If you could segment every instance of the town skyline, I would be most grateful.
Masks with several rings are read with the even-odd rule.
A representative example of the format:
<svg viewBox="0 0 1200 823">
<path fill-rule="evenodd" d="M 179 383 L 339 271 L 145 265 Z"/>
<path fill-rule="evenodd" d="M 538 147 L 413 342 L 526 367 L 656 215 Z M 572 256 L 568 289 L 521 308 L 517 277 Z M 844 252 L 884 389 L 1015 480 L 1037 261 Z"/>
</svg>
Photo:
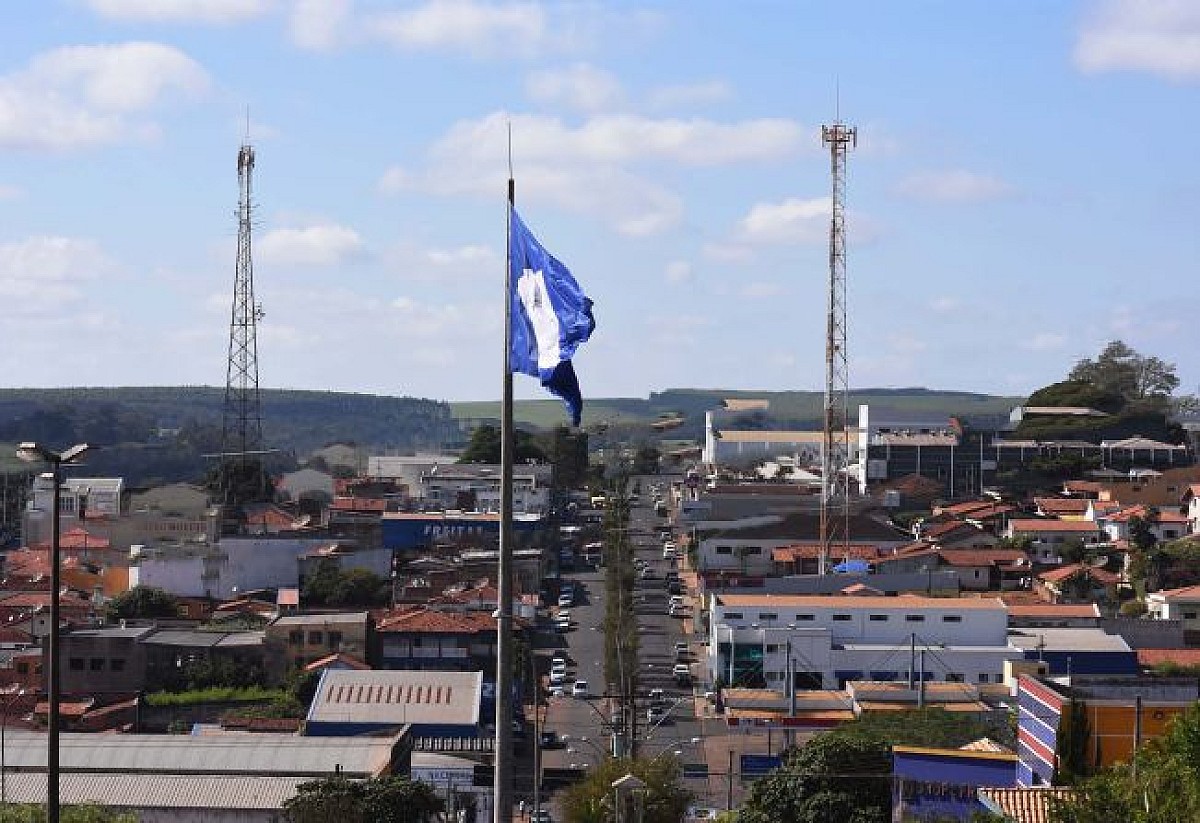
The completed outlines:
<svg viewBox="0 0 1200 823">
<path fill-rule="evenodd" d="M 734 15 L 719 3 L 634 5 L 434 2 L 66 0 L 21 4 L 11 13 L 0 77 L 0 288 L 13 307 L 2 363 L 10 387 L 222 384 L 234 266 L 237 147 L 247 134 L 256 147 L 255 287 L 266 314 L 258 329 L 261 385 L 468 400 L 499 397 L 507 128 L 511 123 L 518 209 L 547 248 L 567 264 L 596 304 L 597 331 L 575 359 L 584 397 L 639 397 L 677 385 L 753 391 L 814 391 L 822 385 L 829 181 L 818 129 L 837 115 L 860 130 L 847 175 L 850 386 L 918 387 L 1018 396 L 1059 379 L 1114 338 L 1176 365 L 1183 394 L 1200 386 L 1193 312 L 1176 294 L 1195 256 L 1197 167 L 1183 138 L 1194 129 L 1200 64 L 1183 44 L 1200 29 L 1200 15 L 1176 3 L 1077 2 L 1010 9 L 1002 16 L 949 3 L 914 11 L 866 1 L 838 7 L 768 3 Z M 517 380 L 517 398 L 543 397 L 535 380 Z"/>
</svg>

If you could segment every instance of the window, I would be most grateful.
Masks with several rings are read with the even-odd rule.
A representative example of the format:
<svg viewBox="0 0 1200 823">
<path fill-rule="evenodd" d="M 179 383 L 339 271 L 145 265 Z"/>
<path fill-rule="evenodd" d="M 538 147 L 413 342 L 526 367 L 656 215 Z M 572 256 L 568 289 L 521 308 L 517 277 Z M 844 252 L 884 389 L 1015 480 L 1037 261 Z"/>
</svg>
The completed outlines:
<svg viewBox="0 0 1200 823">
<path fill-rule="evenodd" d="M 303 644 L 303 639 L 304 635 L 303 631 L 297 630 L 289 632 L 288 641 L 289 645 L 299 645 Z"/>
<path fill-rule="evenodd" d="M 852 620 L 852 616 L 848 614 L 835 614 L 831 616 L 833 621 L 842 622 L 847 622 Z"/>
<path fill-rule="evenodd" d="M 943 615 L 942 618 L 943 622 L 950 623 L 962 623 L 962 615 Z"/>
<path fill-rule="evenodd" d="M 341 646 L 343 637 L 342 633 L 337 631 L 331 631 L 328 635 L 328 645 L 333 648 L 338 648 Z"/>
<path fill-rule="evenodd" d="M 85 667 L 83 658 L 73 657 L 69 659 L 69 668 L 73 671 L 83 671 Z"/>
<path fill-rule="evenodd" d="M 725 620 L 739 620 L 743 619 L 743 614 L 739 612 L 725 612 L 724 616 Z"/>
<path fill-rule="evenodd" d="M 319 645 L 323 643 L 324 637 L 323 632 L 319 631 L 310 631 L 308 634 L 308 645 Z"/>
<path fill-rule="evenodd" d="M 813 621 L 816 617 L 812 614 L 796 614 L 795 618 L 797 622 L 809 621 Z"/>
<path fill-rule="evenodd" d="M 743 554 L 747 556 L 757 556 L 762 554 L 762 546 L 749 546 L 743 548 Z"/>
<path fill-rule="evenodd" d="M 989 674 L 982 672 L 978 674 L 978 683 L 985 684 L 989 682 Z"/>
<path fill-rule="evenodd" d="M 889 620 L 889 616 L 886 614 L 869 614 L 869 620 L 873 622 L 885 622 Z"/>
<path fill-rule="evenodd" d="M 716 546 L 715 553 L 719 555 L 732 555 L 732 546 Z"/>
<path fill-rule="evenodd" d="M 926 616 L 922 614 L 907 614 L 905 617 L 906 622 L 924 622 Z"/>
<path fill-rule="evenodd" d="M 125 669 L 126 660 L 122 658 L 109 660 L 109 667 L 112 672 L 123 672 Z"/>
<path fill-rule="evenodd" d="M 1195 620 L 1197 617 L 1197 611 L 1185 611 L 1182 613 L 1183 619 L 1190 620 Z"/>
<path fill-rule="evenodd" d="M 93 672 L 99 672 L 104 670 L 105 666 L 105 658 L 91 658 L 89 661 L 89 670 Z"/>
<path fill-rule="evenodd" d="M 777 644 L 768 644 L 765 648 L 765 653 L 778 653 L 781 647 Z"/>
<path fill-rule="evenodd" d="M 965 682 L 965 678 L 963 674 L 958 672 L 948 672 L 946 675 L 946 682 L 961 683 Z"/>
<path fill-rule="evenodd" d="M 762 621 L 773 621 L 778 619 L 778 613 L 766 613 L 760 612 L 758 615 L 758 619 Z"/>
</svg>

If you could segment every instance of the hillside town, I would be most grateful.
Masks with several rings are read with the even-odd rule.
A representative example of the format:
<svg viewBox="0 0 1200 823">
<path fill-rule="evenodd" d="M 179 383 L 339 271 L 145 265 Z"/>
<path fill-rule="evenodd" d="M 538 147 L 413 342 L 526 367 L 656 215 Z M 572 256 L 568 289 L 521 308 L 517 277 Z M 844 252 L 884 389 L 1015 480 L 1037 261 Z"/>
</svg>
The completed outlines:
<svg viewBox="0 0 1200 823">
<path fill-rule="evenodd" d="M 221 502 L 210 489 L 181 483 L 142 489 L 61 464 L 33 476 L 18 544 L 5 553 L 1 584 L 3 729 L 0 780 L 7 802 L 35 802 L 46 756 L 52 551 L 59 555 L 60 749 L 63 799 L 133 811 L 139 820 L 277 821 L 314 780 L 370 780 L 399 775 L 428 785 L 432 801 L 464 820 L 490 820 L 497 722 L 511 725 L 517 817 L 538 822 L 579 819 L 580 794 L 620 763 L 670 809 L 655 819 L 700 820 L 753 811 L 770 781 L 787 775 L 790 758 L 846 731 L 903 718 L 941 730 L 921 743 L 886 741 L 887 812 L 901 819 L 1041 820 L 1019 811 L 1061 795 L 1066 759 L 1078 751 L 1077 777 L 1126 763 L 1200 700 L 1200 467 L 1195 464 L 1196 423 L 1183 414 L 1178 444 L 1141 436 L 1028 440 L 1024 427 L 1088 418 L 1111 428 L 1119 416 L 1080 406 L 1025 405 L 1005 419 L 975 420 L 862 405 L 842 441 L 852 490 L 832 540 L 821 543 L 820 432 L 773 429 L 769 401 L 733 397 L 705 414 L 703 442 L 671 447 L 560 429 L 546 458 L 514 466 L 513 695 L 511 716 L 497 717 L 497 578 L 501 466 L 486 459 L 497 438 L 487 424 L 476 429 L 465 452 L 391 455 L 332 445 L 314 456 L 313 465 L 270 478 L 268 498 Z M 1079 392 L 1083 383 L 1067 381 L 1036 394 Z"/>
</svg>

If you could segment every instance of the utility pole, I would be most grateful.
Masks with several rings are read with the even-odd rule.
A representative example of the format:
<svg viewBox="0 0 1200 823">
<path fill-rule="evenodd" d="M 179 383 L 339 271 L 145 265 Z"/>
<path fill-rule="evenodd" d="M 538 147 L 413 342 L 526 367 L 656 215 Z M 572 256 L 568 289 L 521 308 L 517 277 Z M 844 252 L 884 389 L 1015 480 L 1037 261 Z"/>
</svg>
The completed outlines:
<svg viewBox="0 0 1200 823">
<path fill-rule="evenodd" d="M 823 415 L 822 484 L 820 519 L 820 546 L 818 574 L 827 574 L 831 551 L 838 545 L 848 549 L 850 481 L 849 476 L 850 446 L 848 430 L 848 392 L 845 223 L 845 170 L 847 151 L 856 144 L 857 128 L 843 125 L 838 117 L 833 125 L 822 126 L 822 143 L 830 149 L 832 185 L 825 358 L 826 374 Z"/>
<path fill-rule="evenodd" d="M 734 752 L 731 748 L 728 752 L 727 775 L 727 787 L 726 810 L 733 810 L 733 774 Z"/>
</svg>

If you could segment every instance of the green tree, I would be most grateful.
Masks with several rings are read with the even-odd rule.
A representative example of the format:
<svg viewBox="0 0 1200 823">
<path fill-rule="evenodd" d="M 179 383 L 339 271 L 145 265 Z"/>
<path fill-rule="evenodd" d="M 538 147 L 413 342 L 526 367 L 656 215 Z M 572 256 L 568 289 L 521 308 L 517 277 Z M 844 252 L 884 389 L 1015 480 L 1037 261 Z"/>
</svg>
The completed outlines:
<svg viewBox="0 0 1200 823">
<path fill-rule="evenodd" d="M 297 794 L 285 802 L 283 807 L 284 819 L 290 823 L 399 823 L 423 823 L 434 820 L 444 805 L 428 784 L 403 777 L 388 776 L 358 781 L 337 777 L 303 783 L 297 789 Z"/>
<path fill-rule="evenodd" d="M 1016 740 L 1008 726 L 989 723 L 970 716 L 936 707 L 926 707 L 902 712 L 870 712 L 864 713 L 830 733 L 834 735 L 855 735 L 872 737 L 904 745 L 949 748 L 957 748 L 986 736 L 1015 749 Z"/>
<path fill-rule="evenodd" d="M 499 464 L 501 460 L 501 433 L 499 428 L 485 423 L 474 430 L 466 448 L 458 460 L 459 463 Z M 514 432 L 514 463 L 540 462 L 546 462 L 547 454 L 535 436 L 528 432 L 518 429 Z"/>
<path fill-rule="evenodd" d="M 586 778 L 565 791 L 562 802 L 565 823 L 607 823 L 613 819 L 613 794 L 612 783 L 627 774 L 633 774 L 646 784 L 642 823 L 676 823 L 683 818 L 692 795 L 681 783 L 681 767 L 675 758 L 669 756 L 649 759 L 608 758 L 589 771 Z"/>
<path fill-rule="evenodd" d="M 661 456 L 660 450 L 652 445 L 642 445 L 635 452 L 632 467 L 632 474 L 650 475 L 659 473 L 659 463 Z"/>
<path fill-rule="evenodd" d="M 891 744 L 874 736 L 862 734 L 824 734 L 815 738 L 800 750 L 789 750 L 780 769 L 756 781 L 738 816 L 740 823 L 887 823 L 891 815 Z"/>
<path fill-rule="evenodd" d="M 179 618 L 179 601 L 175 596 L 161 589 L 147 586 L 136 586 L 112 598 L 106 605 L 106 613 L 109 620 L 132 619 Z"/>
<path fill-rule="evenodd" d="M 1094 744 L 1090 722 L 1085 705 L 1080 700 L 1072 699 L 1063 709 L 1056 738 L 1056 765 L 1053 783 L 1057 785 L 1074 785 L 1094 773 L 1096 766 L 1096 758 L 1093 751 Z"/>
<path fill-rule="evenodd" d="M 1174 365 L 1152 356 L 1148 357 L 1137 352 L 1122 341 L 1116 340 L 1110 342 L 1095 359 L 1083 359 L 1077 363 L 1070 374 L 1070 379 L 1087 382 L 1103 390 L 1118 393 L 1130 401 L 1149 398 L 1167 398 L 1179 384 Z"/>
<path fill-rule="evenodd" d="M 337 582 L 328 598 L 328 605 L 336 607 L 366 607 L 386 604 L 390 598 L 389 582 L 380 576 L 366 569 L 353 568 L 340 572 Z"/>
</svg>

